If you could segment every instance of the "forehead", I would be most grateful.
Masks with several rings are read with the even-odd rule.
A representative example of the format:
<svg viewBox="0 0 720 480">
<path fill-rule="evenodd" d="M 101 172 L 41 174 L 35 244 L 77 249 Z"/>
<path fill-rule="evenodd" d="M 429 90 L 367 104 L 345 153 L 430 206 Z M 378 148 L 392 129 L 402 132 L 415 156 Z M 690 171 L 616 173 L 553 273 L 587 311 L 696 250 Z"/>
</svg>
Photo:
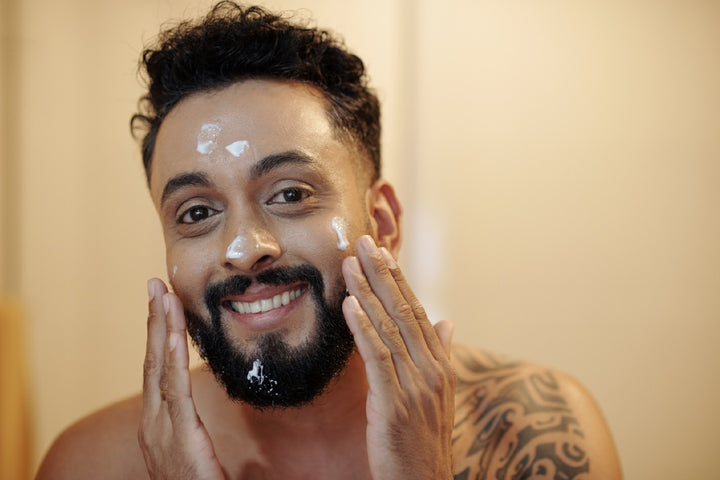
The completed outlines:
<svg viewBox="0 0 720 480">
<path fill-rule="evenodd" d="M 229 160 L 257 161 L 267 156 L 288 151 L 299 151 L 313 158 L 331 158 L 335 161 L 341 161 L 341 157 L 349 157 L 355 152 L 341 140 L 330 122 L 324 97 L 316 88 L 304 84 L 264 80 L 246 80 L 215 91 L 196 93 L 184 99 L 167 115 L 158 132 L 151 167 L 151 191 L 154 199 L 166 180 L 180 172 L 203 171 L 215 168 Z"/>
</svg>

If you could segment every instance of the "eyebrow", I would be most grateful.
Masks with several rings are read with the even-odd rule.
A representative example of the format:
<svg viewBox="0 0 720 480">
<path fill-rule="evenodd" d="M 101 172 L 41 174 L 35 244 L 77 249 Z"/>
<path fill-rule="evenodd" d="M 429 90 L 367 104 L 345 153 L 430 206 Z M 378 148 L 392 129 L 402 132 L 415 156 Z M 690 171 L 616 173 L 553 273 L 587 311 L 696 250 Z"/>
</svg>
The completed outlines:
<svg viewBox="0 0 720 480">
<path fill-rule="evenodd" d="M 250 175 L 252 179 L 255 179 L 266 174 L 275 169 L 288 164 L 305 165 L 315 163 L 312 157 L 302 152 L 296 150 L 292 150 L 276 154 L 270 155 L 262 159 L 251 168 Z"/>
<path fill-rule="evenodd" d="M 162 205 L 169 196 L 176 191 L 187 186 L 207 186 L 211 183 L 205 174 L 198 172 L 192 172 L 190 173 L 186 173 L 180 174 L 170 179 L 165 186 L 163 190 L 160 203 Z"/>
</svg>

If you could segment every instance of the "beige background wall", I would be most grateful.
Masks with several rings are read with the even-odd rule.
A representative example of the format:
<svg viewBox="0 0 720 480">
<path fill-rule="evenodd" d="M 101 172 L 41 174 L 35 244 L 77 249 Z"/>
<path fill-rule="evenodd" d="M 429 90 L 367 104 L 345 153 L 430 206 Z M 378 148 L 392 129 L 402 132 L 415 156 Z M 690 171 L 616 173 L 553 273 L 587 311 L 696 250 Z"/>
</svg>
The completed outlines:
<svg viewBox="0 0 720 480">
<path fill-rule="evenodd" d="M 431 314 L 455 320 L 460 341 L 559 367 L 579 377 L 598 398 L 617 440 L 627 478 L 715 478 L 714 456 L 718 449 L 720 389 L 720 214 L 720 2 L 699 0 L 550 2 L 454 0 L 278 1 L 265 3 L 284 8 L 306 7 L 321 25 L 336 28 L 366 61 L 384 104 L 386 176 L 397 183 L 406 207 L 406 246 L 401 260 Z M 166 19 L 196 13 L 211 2 L 173 1 L 3 0 L 2 38 L 0 84 L 2 186 L 15 168 L 17 180 L 13 201 L 3 203 L 0 241 L 4 288 L 20 293 L 29 314 L 27 327 L 37 461 L 63 426 L 91 410 L 139 390 L 144 346 L 146 278 L 165 275 L 162 240 L 144 184 L 138 150 L 128 133 L 128 121 L 141 90 L 134 71 L 139 51 Z"/>
</svg>

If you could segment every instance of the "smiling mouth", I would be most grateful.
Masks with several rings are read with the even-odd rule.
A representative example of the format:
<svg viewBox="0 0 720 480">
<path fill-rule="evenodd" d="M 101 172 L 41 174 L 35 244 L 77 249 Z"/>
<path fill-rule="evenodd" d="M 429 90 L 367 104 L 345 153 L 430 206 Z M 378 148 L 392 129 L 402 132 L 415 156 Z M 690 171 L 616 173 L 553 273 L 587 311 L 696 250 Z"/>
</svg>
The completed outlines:
<svg viewBox="0 0 720 480">
<path fill-rule="evenodd" d="M 301 287 L 295 289 L 286 291 L 281 294 L 276 295 L 270 298 L 262 299 L 251 302 L 229 302 L 229 306 L 233 311 L 241 314 L 254 313 L 263 313 L 278 308 L 282 307 L 287 305 L 307 291 L 307 287 Z"/>
</svg>

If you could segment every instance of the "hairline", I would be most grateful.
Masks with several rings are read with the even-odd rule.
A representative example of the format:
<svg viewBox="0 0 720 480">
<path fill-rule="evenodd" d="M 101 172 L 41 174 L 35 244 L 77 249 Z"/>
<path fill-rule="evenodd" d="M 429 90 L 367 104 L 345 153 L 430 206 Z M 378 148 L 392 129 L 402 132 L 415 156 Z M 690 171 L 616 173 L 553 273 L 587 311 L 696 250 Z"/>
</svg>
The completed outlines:
<svg viewBox="0 0 720 480">
<path fill-rule="evenodd" d="M 179 106 L 187 100 L 197 95 L 218 93 L 231 87 L 252 80 L 272 82 L 290 85 L 297 85 L 305 87 L 313 94 L 318 96 L 324 102 L 324 109 L 335 140 L 339 141 L 349 148 L 354 168 L 358 174 L 358 180 L 371 184 L 380 177 L 380 172 L 376 171 L 371 155 L 361 141 L 350 131 L 342 125 L 338 114 L 329 94 L 313 82 L 270 76 L 247 76 L 224 84 L 195 90 L 184 95 L 163 115 L 154 133 L 152 145 L 152 154 L 145 169 L 147 184 L 150 187 L 157 143 L 160 131 L 168 116 Z M 145 136 L 149 135 L 151 128 L 149 128 Z"/>
</svg>

